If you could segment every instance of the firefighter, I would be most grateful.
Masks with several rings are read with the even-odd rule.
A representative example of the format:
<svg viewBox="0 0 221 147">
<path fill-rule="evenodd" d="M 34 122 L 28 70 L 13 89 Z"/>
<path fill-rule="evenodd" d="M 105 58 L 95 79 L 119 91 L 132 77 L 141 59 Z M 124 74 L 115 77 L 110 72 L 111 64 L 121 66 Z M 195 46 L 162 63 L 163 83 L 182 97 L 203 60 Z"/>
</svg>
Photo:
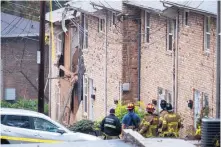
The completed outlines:
<svg viewBox="0 0 221 147">
<path fill-rule="evenodd" d="M 122 120 L 122 129 L 130 129 L 137 130 L 139 126 L 140 122 L 140 118 L 139 117 L 134 111 L 135 106 L 134 105 L 133 103 L 129 103 L 127 107 L 128 111 L 129 112 L 125 115 L 124 116 Z"/>
<path fill-rule="evenodd" d="M 168 114 L 168 111 L 166 109 L 167 102 L 165 100 L 161 100 L 160 105 L 161 109 L 162 109 L 159 114 L 159 125 L 161 125 L 163 121 L 163 118 L 165 114 Z M 162 134 L 162 127 L 159 127 L 158 132 L 160 134 Z"/>
<path fill-rule="evenodd" d="M 166 114 L 168 113 L 166 109 L 167 102 L 165 100 L 161 100 L 160 106 L 162 110 L 160 112 L 160 117 L 162 117 Z"/>
<path fill-rule="evenodd" d="M 179 130 L 181 127 L 181 119 L 180 115 L 177 114 L 173 112 L 172 105 L 169 103 L 167 103 L 166 108 L 168 112 L 168 114 L 165 114 L 162 119 L 164 121 L 160 121 L 160 123 L 159 127 L 163 128 L 162 129 L 162 131 L 160 135 L 162 137 L 179 137 Z"/>
<path fill-rule="evenodd" d="M 104 132 L 105 138 L 103 139 L 119 139 L 119 135 L 121 134 L 121 126 L 120 121 L 115 115 L 115 109 L 110 109 L 110 115 L 109 115 L 102 120 L 101 125 L 100 127 L 102 132 Z"/>
<path fill-rule="evenodd" d="M 145 137 L 156 137 L 157 135 L 158 130 L 157 129 L 159 128 L 157 128 L 159 121 L 158 116 L 155 114 L 154 113 L 155 109 L 153 104 L 148 104 L 146 108 L 147 113 L 144 117 L 144 118 L 141 123 L 140 128 L 139 126 L 140 130 L 139 133 Z"/>
<path fill-rule="evenodd" d="M 152 103 L 155 109 L 154 114 L 158 114 L 159 112 L 159 110 L 157 106 L 157 101 L 158 100 L 154 99 L 153 98 Z"/>
</svg>

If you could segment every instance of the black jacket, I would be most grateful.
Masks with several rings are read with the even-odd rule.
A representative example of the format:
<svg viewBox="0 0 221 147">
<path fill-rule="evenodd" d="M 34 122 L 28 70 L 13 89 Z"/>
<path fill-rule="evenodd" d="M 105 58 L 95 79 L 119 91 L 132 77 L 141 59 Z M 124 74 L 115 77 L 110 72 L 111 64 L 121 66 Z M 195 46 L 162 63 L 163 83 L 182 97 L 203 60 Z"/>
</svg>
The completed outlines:
<svg viewBox="0 0 221 147">
<path fill-rule="evenodd" d="M 121 132 L 121 124 L 119 120 L 114 114 L 110 114 L 110 115 L 106 117 L 102 120 L 101 125 L 100 124 L 101 131 L 110 136 L 119 136 Z"/>
</svg>

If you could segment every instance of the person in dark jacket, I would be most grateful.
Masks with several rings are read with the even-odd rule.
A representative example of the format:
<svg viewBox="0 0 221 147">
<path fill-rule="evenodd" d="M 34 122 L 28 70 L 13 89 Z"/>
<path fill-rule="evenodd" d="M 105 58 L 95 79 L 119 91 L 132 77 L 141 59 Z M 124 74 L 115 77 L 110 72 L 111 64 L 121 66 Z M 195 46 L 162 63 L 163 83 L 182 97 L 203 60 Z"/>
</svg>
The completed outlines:
<svg viewBox="0 0 221 147">
<path fill-rule="evenodd" d="M 109 115 L 102 120 L 100 127 L 102 132 L 104 132 L 105 136 L 104 140 L 105 139 L 119 139 L 119 135 L 121 134 L 121 125 L 120 121 L 115 115 L 115 109 L 110 109 L 110 115 Z"/>
</svg>

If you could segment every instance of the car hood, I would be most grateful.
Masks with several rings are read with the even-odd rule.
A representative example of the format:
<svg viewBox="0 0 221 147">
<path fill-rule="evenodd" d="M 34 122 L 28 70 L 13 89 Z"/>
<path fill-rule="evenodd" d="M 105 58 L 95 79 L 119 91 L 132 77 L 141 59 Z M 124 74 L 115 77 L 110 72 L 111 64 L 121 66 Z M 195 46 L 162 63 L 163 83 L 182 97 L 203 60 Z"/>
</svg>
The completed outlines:
<svg viewBox="0 0 221 147">
<path fill-rule="evenodd" d="M 74 141 L 89 141 L 102 140 L 102 139 L 92 135 L 82 133 L 76 132 L 75 133 L 71 132 L 71 134 L 70 132 L 68 136 L 69 136 L 72 138 L 69 140 Z"/>
</svg>

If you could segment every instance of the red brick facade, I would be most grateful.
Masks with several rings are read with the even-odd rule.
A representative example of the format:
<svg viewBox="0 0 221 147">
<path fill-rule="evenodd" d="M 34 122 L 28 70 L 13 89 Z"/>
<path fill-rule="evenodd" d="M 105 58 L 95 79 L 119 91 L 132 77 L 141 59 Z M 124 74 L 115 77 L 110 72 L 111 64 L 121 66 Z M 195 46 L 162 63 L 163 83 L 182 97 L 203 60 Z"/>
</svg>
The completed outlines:
<svg viewBox="0 0 221 147">
<path fill-rule="evenodd" d="M 1 51 L 1 55 L 3 67 L 3 100 L 5 96 L 5 89 L 8 88 L 15 88 L 16 92 L 16 99 L 20 98 L 31 99 L 36 99 L 38 95 L 37 91 L 38 85 L 37 79 L 38 77 L 37 51 L 38 50 L 39 42 L 35 40 L 20 38 L 4 38 L 3 40 L 2 38 Z M 45 78 L 47 78 L 48 74 L 48 47 L 45 47 L 46 52 L 45 53 Z M 46 93 L 46 97 L 48 98 L 48 96 Z"/>
</svg>

